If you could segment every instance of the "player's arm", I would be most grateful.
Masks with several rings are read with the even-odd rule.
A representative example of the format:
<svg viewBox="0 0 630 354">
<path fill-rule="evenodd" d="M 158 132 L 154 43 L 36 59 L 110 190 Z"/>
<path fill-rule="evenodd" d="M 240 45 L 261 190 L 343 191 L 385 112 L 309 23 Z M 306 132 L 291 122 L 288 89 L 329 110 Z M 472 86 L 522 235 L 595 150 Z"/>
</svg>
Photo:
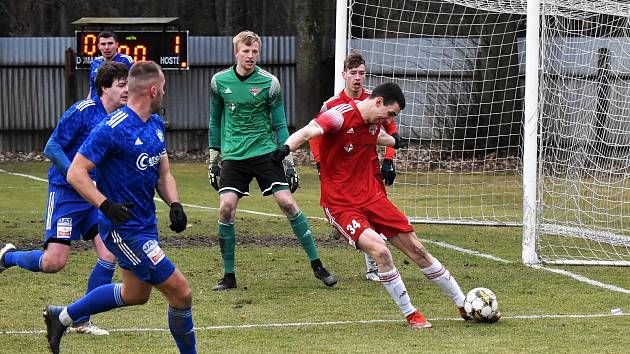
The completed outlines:
<svg viewBox="0 0 630 354">
<path fill-rule="evenodd" d="M 271 86 L 269 92 L 269 109 L 271 117 L 271 125 L 275 135 L 277 147 L 283 145 L 289 136 L 284 105 L 282 99 L 282 91 L 278 80 L 274 77 L 272 80 Z"/>
<path fill-rule="evenodd" d="M 285 145 L 289 147 L 290 151 L 294 151 L 298 149 L 301 145 L 310 140 L 317 137 L 322 136 L 324 132 L 322 128 L 313 120 L 309 124 L 294 133 L 285 141 Z"/>
<path fill-rule="evenodd" d="M 279 162 L 292 151 L 294 151 L 307 141 L 314 138 L 321 136 L 327 132 L 336 131 L 343 125 L 343 116 L 337 111 L 332 111 L 321 115 L 304 127 L 295 132 L 286 140 L 284 145 L 278 148 L 272 153 L 271 158 L 274 162 Z"/>
<path fill-rule="evenodd" d="M 386 122 L 383 125 L 387 134 L 391 136 L 398 133 L 397 127 L 396 123 L 394 119 L 391 119 Z M 389 147 L 386 147 L 384 158 L 386 159 L 393 160 L 395 156 L 395 149 L 392 147 L 387 146 Z"/>
<path fill-rule="evenodd" d="M 175 179 L 170 172 L 170 164 L 165 150 L 159 164 L 159 174 L 156 189 L 162 200 L 170 206 L 169 218 L 171 222 L 170 229 L 178 233 L 184 231 L 187 225 L 187 217 L 180 202 Z"/>
<path fill-rule="evenodd" d="M 216 80 L 216 76 L 213 76 L 210 87 L 210 110 L 209 119 L 208 142 L 209 149 L 213 149 L 219 151 L 221 150 L 221 122 L 224 106 L 223 100 L 218 91 Z"/>
<path fill-rule="evenodd" d="M 392 135 L 387 134 L 383 129 L 381 129 L 377 138 L 377 145 L 386 146 L 390 146 L 396 150 L 407 146 L 407 143 L 397 132 Z"/>
<path fill-rule="evenodd" d="M 96 207 L 100 207 L 105 202 L 107 198 L 99 191 L 89 175 L 89 171 L 95 168 L 95 164 L 79 152 L 77 153 L 70 166 L 67 172 L 67 180 L 82 197 L 91 204 Z"/>
<path fill-rule="evenodd" d="M 393 184 L 396 177 L 396 171 L 394 163 L 395 150 L 392 146 L 387 146 L 385 150 L 385 154 L 383 160 L 380 171 L 385 185 L 389 186 Z M 389 136 L 390 135 L 397 134 L 397 127 L 394 119 L 389 119 L 391 120 L 386 120 L 383 124 L 383 128 Z"/>
<path fill-rule="evenodd" d="M 156 188 L 157 191 L 162 200 L 167 204 L 170 205 L 174 202 L 179 202 L 179 195 L 177 190 L 175 178 L 172 175 L 170 171 L 170 164 L 168 159 L 168 155 L 164 152 L 159 164 L 159 175 Z"/>
<path fill-rule="evenodd" d="M 210 110 L 208 136 L 208 146 L 210 159 L 210 163 L 208 167 L 208 179 L 211 185 L 215 190 L 219 191 L 219 181 L 222 161 L 220 153 L 221 147 L 221 122 L 224 106 L 223 100 L 218 91 L 215 75 L 212 77 L 210 91 Z"/>
<path fill-rule="evenodd" d="M 67 175 L 68 170 L 71 164 L 71 162 L 66 155 L 64 151 L 62 146 L 51 136 L 46 145 L 44 151 L 45 156 L 49 158 L 53 164 L 54 164 L 58 171 L 65 175 Z"/>
<path fill-rule="evenodd" d="M 48 141 L 45 147 L 44 152 L 45 156 L 48 157 L 60 173 L 66 176 L 71 163 L 64 150 L 75 137 L 77 131 L 81 123 L 81 112 L 72 107 L 63 115 Z"/>
<path fill-rule="evenodd" d="M 86 99 L 90 99 L 92 97 L 93 91 L 92 93 L 92 88 L 95 84 L 95 80 L 96 74 L 94 71 L 94 68 L 96 64 L 95 60 L 94 62 L 93 60 L 90 67 L 90 71 L 88 85 L 88 94 L 86 98 Z M 93 93 L 96 94 L 96 92 Z"/>
</svg>

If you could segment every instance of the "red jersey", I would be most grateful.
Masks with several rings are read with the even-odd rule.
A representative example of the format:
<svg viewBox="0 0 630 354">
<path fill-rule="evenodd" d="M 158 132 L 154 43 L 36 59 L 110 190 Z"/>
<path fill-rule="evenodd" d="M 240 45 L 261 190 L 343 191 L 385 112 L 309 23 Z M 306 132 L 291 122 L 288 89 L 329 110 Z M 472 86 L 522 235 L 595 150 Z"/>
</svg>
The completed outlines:
<svg viewBox="0 0 630 354">
<path fill-rule="evenodd" d="M 345 90 L 342 90 L 339 94 L 332 97 L 323 103 L 318 116 L 336 106 L 343 104 L 348 104 L 352 99 L 346 95 Z M 309 140 L 310 149 L 316 162 L 320 162 L 320 148 L 322 139 L 320 136 Z M 386 132 L 390 135 L 397 133 L 397 127 L 395 122 L 393 119 L 383 124 Z M 353 100 L 356 101 L 362 101 L 369 97 L 372 91 L 364 89 L 363 90 L 359 97 Z M 395 155 L 395 150 L 391 147 L 386 147 L 385 158 L 393 160 Z M 378 156 L 376 153 L 372 156 L 376 163 L 376 172 L 380 174 L 380 166 L 378 162 Z"/>
<path fill-rule="evenodd" d="M 352 101 L 348 104 L 339 105 L 321 114 L 314 120 L 323 131 L 322 142 L 320 152 L 321 206 L 328 208 L 334 208 L 338 210 L 359 208 L 372 203 L 386 196 L 381 187 L 381 183 L 374 174 L 372 160 L 376 147 L 376 143 L 381 127 L 380 123 L 370 124 L 365 123 L 355 103 Z"/>
</svg>

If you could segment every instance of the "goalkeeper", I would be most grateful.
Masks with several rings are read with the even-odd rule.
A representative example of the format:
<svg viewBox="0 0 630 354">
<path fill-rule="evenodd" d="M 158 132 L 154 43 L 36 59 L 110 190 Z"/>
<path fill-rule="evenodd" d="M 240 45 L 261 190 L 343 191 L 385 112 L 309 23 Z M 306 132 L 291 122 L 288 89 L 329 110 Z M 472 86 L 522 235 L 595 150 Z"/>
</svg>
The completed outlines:
<svg viewBox="0 0 630 354">
<path fill-rule="evenodd" d="M 255 177 L 264 197 L 271 194 L 288 219 L 292 229 L 309 258 L 315 276 L 328 286 L 336 285 L 337 279 L 325 269 L 319 257 L 306 216 L 301 212 L 292 194 L 298 188 L 299 180 L 291 155 L 287 156 L 282 166 L 272 163 L 269 155 L 279 146 L 283 146 L 288 134 L 280 84 L 276 77 L 256 65 L 260 53 L 261 41 L 257 34 L 245 30 L 233 37 L 233 47 L 237 64 L 212 76 L 210 91 L 209 147 L 210 161 L 208 175 L 211 186 L 220 193 L 218 232 L 221 254 L 223 259 L 224 275 L 211 290 L 218 291 L 237 287 L 235 275 L 235 215 L 240 198 L 249 195 L 249 184 Z"/>
</svg>

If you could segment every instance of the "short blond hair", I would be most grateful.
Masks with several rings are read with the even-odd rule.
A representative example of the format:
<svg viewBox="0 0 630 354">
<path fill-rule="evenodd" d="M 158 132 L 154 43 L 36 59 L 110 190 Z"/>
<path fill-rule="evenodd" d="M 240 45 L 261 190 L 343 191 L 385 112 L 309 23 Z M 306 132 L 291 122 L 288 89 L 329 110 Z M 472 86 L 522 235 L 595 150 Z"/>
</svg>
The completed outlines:
<svg viewBox="0 0 630 354">
<path fill-rule="evenodd" d="M 239 33 L 235 36 L 233 38 L 233 48 L 236 52 L 238 43 L 242 42 L 246 45 L 250 46 L 254 43 L 257 42 L 259 45 L 259 50 L 262 46 L 262 43 L 259 36 L 255 33 L 251 31 L 246 30 Z"/>
</svg>

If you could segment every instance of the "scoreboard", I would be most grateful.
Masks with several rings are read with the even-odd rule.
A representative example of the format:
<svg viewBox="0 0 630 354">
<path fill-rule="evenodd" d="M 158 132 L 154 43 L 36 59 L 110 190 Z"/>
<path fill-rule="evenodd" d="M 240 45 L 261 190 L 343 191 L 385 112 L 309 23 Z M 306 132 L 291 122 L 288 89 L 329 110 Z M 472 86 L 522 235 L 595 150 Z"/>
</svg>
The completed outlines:
<svg viewBox="0 0 630 354">
<path fill-rule="evenodd" d="M 118 52 L 131 56 L 135 62 L 147 60 L 151 60 L 159 64 L 164 70 L 188 70 L 188 31 L 115 31 L 119 43 Z M 99 31 L 75 31 L 76 43 L 76 54 L 75 69 L 89 69 L 94 58 L 101 55 L 97 45 Z"/>
</svg>

